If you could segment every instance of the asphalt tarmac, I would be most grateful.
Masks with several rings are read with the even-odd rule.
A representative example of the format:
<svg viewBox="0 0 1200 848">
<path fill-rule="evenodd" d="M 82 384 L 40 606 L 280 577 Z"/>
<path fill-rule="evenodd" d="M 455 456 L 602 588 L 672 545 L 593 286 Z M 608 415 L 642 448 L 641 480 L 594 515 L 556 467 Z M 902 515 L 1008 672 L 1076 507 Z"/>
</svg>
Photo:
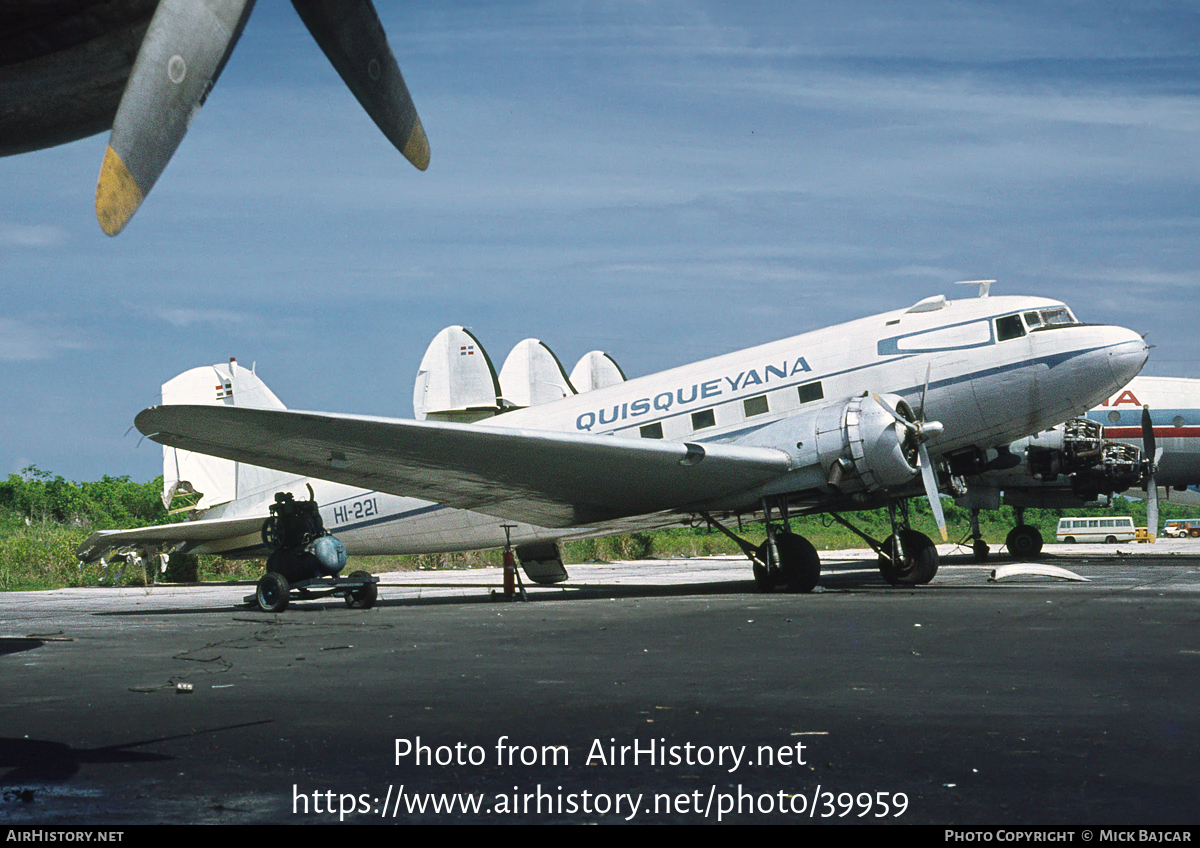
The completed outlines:
<svg viewBox="0 0 1200 848">
<path fill-rule="evenodd" d="M 296 603 L 279 615 L 241 605 L 251 586 L 166 586 L 0 594 L 0 824 L 463 822 L 479 823 L 842 822 L 1019 825 L 1196 824 L 1200 819 L 1196 771 L 1200 758 L 1200 543 L 1161 541 L 1153 546 L 1048 546 L 1044 563 L 1066 568 L 1091 582 L 1021 574 L 989 583 L 991 568 L 1011 562 L 1001 555 L 985 565 L 948 554 L 933 584 L 916 588 L 888 588 L 866 552 L 826 553 L 820 590 L 810 595 L 756 594 L 745 561 L 733 558 L 572 566 L 568 585 L 529 590 L 527 603 L 491 600 L 501 574 L 494 570 L 383 574 L 376 608 L 351 611 L 339 600 Z"/>
</svg>

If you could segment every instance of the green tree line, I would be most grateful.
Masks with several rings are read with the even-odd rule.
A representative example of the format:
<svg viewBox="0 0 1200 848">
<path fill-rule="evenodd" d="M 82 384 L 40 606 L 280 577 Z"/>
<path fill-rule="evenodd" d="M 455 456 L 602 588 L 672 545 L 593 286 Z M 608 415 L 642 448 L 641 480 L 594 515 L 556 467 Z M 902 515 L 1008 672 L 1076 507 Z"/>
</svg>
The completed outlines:
<svg viewBox="0 0 1200 848">
<path fill-rule="evenodd" d="M 0 482 L 0 590 L 95 585 L 102 572 L 97 566 L 80 570 L 74 551 L 94 530 L 138 527 L 183 519 L 182 515 L 170 516 L 161 503 L 162 477 L 140 484 L 126 476 L 82 483 L 72 482 L 32 465 Z M 705 527 L 672 527 L 654 531 L 572 542 L 562 545 L 566 562 L 702 556 L 740 553 L 737 545 L 718 531 Z M 498 551 L 435 555 L 356 558 L 356 567 L 374 572 L 419 568 L 455 568 L 497 565 L 502 560 Z M 1052 545 L 1060 516 L 1131 515 L 1136 526 L 1146 525 L 1146 504 L 1142 500 L 1118 497 L 1110 509 L 1026 509 L 1024 521 L 1039 528 L 1047 543 Z M 809 538 L 819 551 L 865 547 L 861 538 L 825 515 L 793 517 L 791 530 Z M 262 562 L 228 563 L 217 557 L 202 557 L 200 574 L 209 579 L 251 578 L 262 572 Z M 1011 506 L 981 513 L 982 533 L 994 551 L 1000 548 L 1016 519 Z M 853 525 L 880 541 L 891 532 L 886 508 L 846 515 Z M 969 511 L 942 499 L 951 542 L 965 541 L 969 550 Z M 923 497 L 909 500 L 910 519 L 914 528 L 936 538 L 932 511 Z M 1200 516 L 1200 510 L 1163 502 L 1159 521 Z M 766 535 L 760 524 L 744 526 L 739 535 L 756 544 Z M 125 580 L 139 583 L 147 577 L 130 573 Z"/>
</svg>

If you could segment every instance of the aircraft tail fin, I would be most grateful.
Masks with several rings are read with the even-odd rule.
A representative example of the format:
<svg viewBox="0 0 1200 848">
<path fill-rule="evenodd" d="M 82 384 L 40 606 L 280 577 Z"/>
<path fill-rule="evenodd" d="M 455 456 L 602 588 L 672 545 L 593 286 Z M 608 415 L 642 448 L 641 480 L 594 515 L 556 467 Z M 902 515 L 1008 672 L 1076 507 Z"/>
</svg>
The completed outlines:
<svg viewBox="0 0 1200 848">
<path fill-rule="evenodd" d="M 294 479 L 293 475 L 165 446 L 163 450 L 164 504 L 169 510 L 175 496 L 184 496 L 190 502 L 181 509 L 203 513 L 214 507 L 264 492 L 268 498 L 284 481 Z M 287 408 L 251 369 L 242 368 L 232 357 L 229 362 L 190 369 L 162 385 L 162 404 L 200 404 L 282 409 Z"/>
<path fill-rule="evenodd" d="M 471 332 L 460 326 L 451 326 L 440 331 L 431 342 L 421 361 L 415 383 L 413 396 L 414 416 L 418 420 L 470 422 L 493 416 L 499 412 L 500 384 L 491 360 L 482 345 Z"/>
<path fill-rule="evenodd" d="M 571 372 L 569 379 L 572 386 L 580 393 L 616 385 L 625 381 L 626 377 L 617 362 L 608 354 L 598 350 L 594 350 L 587 353 L 579 360 Z"/>
<path fill-rule="evenodd" d="M 508 405 L 518 407 L 528 407 L 574 395 L 576 392 L 560 362 L 553 352 L 541 341 L 530 338 L 518 343 L 509 354 L 502 367 L 499 378 L 503 400 Z"/>
</svg>

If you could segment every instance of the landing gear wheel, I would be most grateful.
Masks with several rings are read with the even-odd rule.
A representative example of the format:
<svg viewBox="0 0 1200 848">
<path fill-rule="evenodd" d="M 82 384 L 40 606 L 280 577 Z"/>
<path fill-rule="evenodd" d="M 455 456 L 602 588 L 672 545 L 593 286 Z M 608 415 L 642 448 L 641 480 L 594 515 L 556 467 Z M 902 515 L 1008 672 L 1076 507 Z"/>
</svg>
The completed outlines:
<svg viewBox="0 0 1200 848">
<path fill-rule="evenodd" d="M 990 547 L 981 539 L 974 542 L 973 547 L 974 560 L 981 563 L 987 561 L 990 551 Z"/>
<path fill-rule="evenodd" d="M 289 602 L 289 583 L 285 577 L 275 572 L 270 572 L 261 577 L 257 584 L 255 598 L 259 607 L 264 611 L 277 613 L 285 610 Z"/>
<path fill-rule="evenodd" d="M 377 598 L 377 583 L 369 582 L 364 584 L 359 588 L 352 590 L 345 598 L 347 607 L 353 609 L 369 609 L 374 606 Z M 371 576 L 366 572 L 360 570 L 350 574 L 350 578 L 367 578 Z"/>
<path fill-rule="evenodd" d="M 789 593 L 809 593 L 816 587 L 820 576 L 820 563 L 819 556 L 814 546 L 805 538 L 796 534 L 786 532 L 776 535 L 776 544 L 781 560 L 782 581 Z"/>
<path fill-rule="evenodd" d="M 1011 556 L 1018 559 L 1035 559 L 1040 555 L 1043 545 L 1043 539 L 1037 528 L 1030 525 L 1022 524 L 1013 528 L 1006 537 L 1006 545 Z"/>
<path fill-rule="evenodd" d="M 897 563 L 890 557 L 883 554 L 879 555 L 879 569 L 884 578 L 890 585 L 920 585 L 929 583 L 938 571 L 939 559 L 936 547 L 930 538 L 912 529 L 899 530 L 902 552 L 901 560 Z"/>
<path fill-rule="evenodd" d="M 767 566 L 754 562 L 753 567 L 756 585 L 759 591 L 768 592 L 781 585 L 790 593 L 808 593 L 814 589 L 820 577 L 820 560 L 816 549 L 806 538 L 790 532 L 775 533 L 775 543 L 779 558 L 778 564 L 771 555 L 769 542 L 765 542 L 756 550 L 756 557 Z"/>
</svg>

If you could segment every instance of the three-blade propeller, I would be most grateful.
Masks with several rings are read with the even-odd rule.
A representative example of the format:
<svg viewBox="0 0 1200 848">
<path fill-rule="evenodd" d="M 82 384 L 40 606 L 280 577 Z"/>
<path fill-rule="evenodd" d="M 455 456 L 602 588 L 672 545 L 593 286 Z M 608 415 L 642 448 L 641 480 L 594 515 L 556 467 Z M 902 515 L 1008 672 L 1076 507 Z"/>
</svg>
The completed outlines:
<svg viewBox="0 0 1200 848">
<path fill-rule="evenodd" d="M 926 383 L 922 393 L 921 413 L 916 421 L 908 419 L 877 394 L 872 394 L 873 399 L 900 424 L 913 434 L 917 445 L 918 462 L 926 495 L 929 502 L 943 542 L 948 541 L 946 523 L 938 489 L 937 475 L 926 446 L 926 442 L 943 431 L 945 427 L 938 421 L 924 421 L 925 399 L 929 376 L 927 371 Z"/>
<path fill-rule="evenodd" d="M 125 227 L 163 171 L 222 70 L 253 8 L 254 0 L 161 0 L 144 38 L 116 114 L 96 189 L 96 214 L 102 229 L 113 237 Z M 383 133 L 418 169 L 425 170 L 430 160 L 428 141 L 371 0 L 293 0 L 293 4 L 328 58 Z"/>
</svg>

